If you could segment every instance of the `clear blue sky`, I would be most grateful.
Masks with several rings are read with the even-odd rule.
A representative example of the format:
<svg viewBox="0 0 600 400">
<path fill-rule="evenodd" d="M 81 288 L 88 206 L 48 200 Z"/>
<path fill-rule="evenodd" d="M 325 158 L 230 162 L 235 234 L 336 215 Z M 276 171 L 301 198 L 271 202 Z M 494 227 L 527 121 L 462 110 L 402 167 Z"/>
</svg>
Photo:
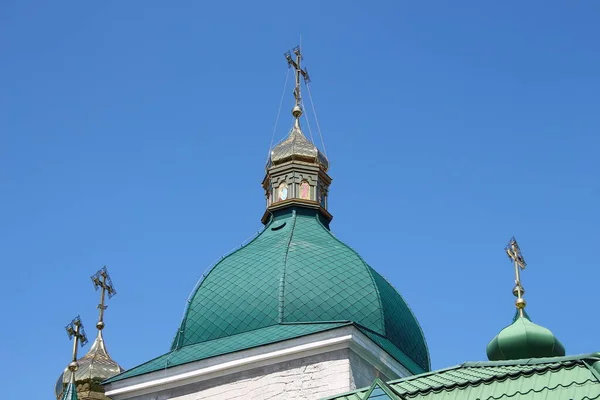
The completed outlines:
<svg viewBox="0 0 600 400">
<path fill-rule="evenodd" d="M 312 92 L 330 161 L 332 230 L 390 280 L 411 305 L 426 334 L 434 369 L 469 360 L 485 360 L 485 344 L 513 318 L 513 269 L 502 249 L 513 234 L 517 236 L 529 265 L 522 277 L 531 317 L 557 334 L 570 354 L 599 351 L 596 311 L 600 214 L 599 209 L 600 54 L 598 46 L 600 6 L 597 2 L 529 1 L 375 1 L 236 2 L 80 1 L 55 2 L 4 0 L 0 5 L 0 219 L 0 257 L 2 269 L 0 352 L 4 399 L 25 392 L 33 399 L 51 399 L 56 378 L 69 360 L 71 348 L 63 328 L 78 313 L 93 337 L 98 297 L 88 276 L 107 264 L 119 294 L 108 303 L 105 336 L 112 356 L 128 369 L 168 350 L 190 292 L 206 267 L 260 229 L 265 200 L 260 185 L 286 72 L 283 52 L 302 40 L 305 60 L 313 79 Z M 291 125 L 292 93 L 289 85 L 275 139 L 282 139 Z"/>
</svg>

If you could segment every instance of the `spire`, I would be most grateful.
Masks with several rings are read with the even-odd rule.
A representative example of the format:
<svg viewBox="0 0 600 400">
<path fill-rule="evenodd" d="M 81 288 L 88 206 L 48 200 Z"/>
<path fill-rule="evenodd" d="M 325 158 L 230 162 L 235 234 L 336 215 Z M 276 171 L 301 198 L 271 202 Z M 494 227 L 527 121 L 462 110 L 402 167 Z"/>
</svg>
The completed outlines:
<svg viewBox="0 0 600 400">
<path fill-rule="evenodd" d="M 333 218 L 327 210 L 329 189 L 332 180 L 327 173 L 330 164 L 327 158 L 303 133 L 300 127 L 300 118 L 303 114 L 301 86 L 301 78 L 308 84 L 310 80 L 307 70 L 302 67 L 303 56 L 299 46 L 290 51 L 286 52 L 285 56 L 288 66 L 294 69 L 295 78 L 294 97 L 295 103 L 292 109 L 294 124 L 287 137 L 271 149 L 266 168 L 266 175 L 262 183 L 265 193 L 267 209 L 263 215 L 262 222 L 266 224 L 275 210 L 288 210 L 294 207 L 310 208 L 318 211 L 328 223 Z"/>
<path fill-rule="evenodd" d="M 302 106 L 301 87 L 301 75 L 304 79 L 305 83 L 311 82 L 306 68 L 302 69 L 301 64 L 303 58 L 301 52 L 300 46 L 296 46 L 292 51 L 297 59 L 294 60 L 290 51 L 286 52 L 285 55 L 289 67 L 293 67 L 295 71 L 295 87 L 293 92 L 295 100 L 295 104 L 291 111 L 295 119 L 294 127 L 299 129 L 299 119 L 303 112 Z"/>
<path fill-rule="evenodd" d="M 67 332 L 69 339 L 73 339 L 72 362 L 67 366 L 70 373 L 69 383 L 63 393 L 62 400 L 77 400 L 77 393 L 75 383 L 75 374 L 79 366 L 77 360 L 78 345 L 84 346 L 88 342 L 83 325 L 79 316 L 77 316 L 65 328 Z"/>
<path fill-rule="evenodd" d="M 509 360 L 561 356 L 565 356 L 565 350 L 563 346 L 550 330 L 532 322 L 525 311 L 526 302 L 523 298 L 525 291 L 522 285 L 520 273 L 527 265 L 517 242 L 513 236 L 505 248 L 505 252 L 514 264 L 515 276 L 515 286 L 512 292 L 517 299 L 515 303 L 517 310 L 517 315 L 514 319 L 512 324 L 502 330 L 487 346 L 487 356 L 490 361 Z"/>
<path fill-rule="evenodd" d="M 526 301 L 522 298 L 525 292 L 521 282 L 520 273 L 527 265 L 525 261 L 515 237 L 512 237 L 505 249 L 508 256 L 514 263 L 515 275 L 515 286 L 513 289 L 513 295 L 518 298 L 515 303 L 520 317 L 524 317 L 524 309 L 526 305 Z"/>
</svg>

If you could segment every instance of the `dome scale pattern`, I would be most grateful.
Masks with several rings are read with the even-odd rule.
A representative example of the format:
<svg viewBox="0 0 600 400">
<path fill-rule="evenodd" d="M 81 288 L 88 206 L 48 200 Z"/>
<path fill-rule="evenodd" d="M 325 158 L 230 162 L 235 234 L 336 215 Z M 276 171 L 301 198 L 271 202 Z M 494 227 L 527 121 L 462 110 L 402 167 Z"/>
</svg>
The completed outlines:
<svg viewBox="0 0 600 400">
<path fill-rule="evenodd" d="M 400 362 L 406 365 L 406 357 L 411 361 L 407 367 L 415 372 L 429 371 L 430 367 L 429 354 L 423 333 L 415 317 L 398 292 L 380 275 L 361 259 L 357 253 L 334 237 L 318 213 L 313 210 L 296 207 L 279 211 L 253 241 L 224 258 L 210 271 L 193 294 L 181 325 L 172 345 L 173 350 L 279 324 L 337 322 L 350 321 L 374 333 L 371 337 L 377 342 L 386 342 L 395 348 L 389 353 L 399 359 L 398 354 L 406 355 Z"/>
</svg>

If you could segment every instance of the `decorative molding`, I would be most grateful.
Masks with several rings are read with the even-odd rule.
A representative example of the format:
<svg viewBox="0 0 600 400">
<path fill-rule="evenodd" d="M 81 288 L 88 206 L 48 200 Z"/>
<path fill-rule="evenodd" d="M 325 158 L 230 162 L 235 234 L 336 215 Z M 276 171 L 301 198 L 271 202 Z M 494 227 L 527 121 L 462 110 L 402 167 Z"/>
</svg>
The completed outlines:
<svg viewBox="0 0 600 400">
<path fill-rule="evenodd" d="M 395 378 L 410 375 L 409 371 L 353 326 L 346 326 L 340 328 L 288 340 L 181 365 L 139 376 L 129 378 L 106 385 L 106 395 L 115 400 L 121 400 L 187 385 L 234 373 L 301 358 L 347 348 L 353 351 L 388 377 Z"/>
</svg>

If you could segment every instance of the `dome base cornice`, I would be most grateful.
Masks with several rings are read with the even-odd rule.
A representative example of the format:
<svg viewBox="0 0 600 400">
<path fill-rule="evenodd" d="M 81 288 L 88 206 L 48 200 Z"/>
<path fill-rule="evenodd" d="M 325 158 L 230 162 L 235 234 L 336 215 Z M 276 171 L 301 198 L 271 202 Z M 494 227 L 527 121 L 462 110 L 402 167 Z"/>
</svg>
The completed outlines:
<svg viewBox="0 0 600 400">
<path fill-rule="evenodd" d="M 261 222 L 266 225 L 270 222 L 272 214 L 285 209 L 297 207 L 318 211 L 324 219 L 324 223 L 327 227 L 333 218 L 333 217 L 329 212 L 316 201 L 300 199 L 296 198 L 292 198 L 287 200 L 276 203 L 271 204 L 265 211 L 261 219 Z"/>
</svg>

